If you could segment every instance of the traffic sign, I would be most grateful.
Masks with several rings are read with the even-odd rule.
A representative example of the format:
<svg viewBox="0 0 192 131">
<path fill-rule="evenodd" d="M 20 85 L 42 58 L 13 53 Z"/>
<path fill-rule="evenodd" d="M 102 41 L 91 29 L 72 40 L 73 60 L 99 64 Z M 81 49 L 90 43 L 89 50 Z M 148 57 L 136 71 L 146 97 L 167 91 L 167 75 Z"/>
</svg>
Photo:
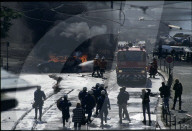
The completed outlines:
<svg viewBox="0 0 192 131">
<path fill-rule="evenodd" d="M 169 56 L 166 57 L 167 64 L 168 63 L 172 63 L 173 61 L 173 57 L 169 55 Z"/>
</svg>

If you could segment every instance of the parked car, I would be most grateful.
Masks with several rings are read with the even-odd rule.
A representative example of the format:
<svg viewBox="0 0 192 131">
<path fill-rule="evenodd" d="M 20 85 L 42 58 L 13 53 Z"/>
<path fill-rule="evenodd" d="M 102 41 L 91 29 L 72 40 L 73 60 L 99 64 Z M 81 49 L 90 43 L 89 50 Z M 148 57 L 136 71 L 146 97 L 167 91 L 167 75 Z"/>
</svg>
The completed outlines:
<svg viewBox="0 0 192 131">
<path fill-rule="evenodd" d="M 182 54 L 185 54 L 189 52 L 192 52 L 192 51 L 189 47 L 183 46 L 171 46 L 172 50 L 174 49 L 176 53 L 178 53 L 182 52 Z"/>
</svg>

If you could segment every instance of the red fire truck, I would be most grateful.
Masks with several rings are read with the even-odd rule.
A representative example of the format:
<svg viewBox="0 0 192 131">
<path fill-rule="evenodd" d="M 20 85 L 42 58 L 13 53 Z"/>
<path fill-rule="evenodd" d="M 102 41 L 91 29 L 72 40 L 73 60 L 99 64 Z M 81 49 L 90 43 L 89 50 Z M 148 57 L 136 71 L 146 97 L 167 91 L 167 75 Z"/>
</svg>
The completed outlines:
<svg viewBox="0 0 192 131">
<path fill-rule="evenodd" d="M 129 47 L 131 48 L 123 49 L 118 50 L 117 55 L 117 64 L 116 68 L 117 78 L 117 83 L 121 83 L 122 81 L 131 82 L 138 82 L 145 83 L 147 79 L 147 62 L 146 51 L 144 48 L 136 47 Z"/>
</svg>

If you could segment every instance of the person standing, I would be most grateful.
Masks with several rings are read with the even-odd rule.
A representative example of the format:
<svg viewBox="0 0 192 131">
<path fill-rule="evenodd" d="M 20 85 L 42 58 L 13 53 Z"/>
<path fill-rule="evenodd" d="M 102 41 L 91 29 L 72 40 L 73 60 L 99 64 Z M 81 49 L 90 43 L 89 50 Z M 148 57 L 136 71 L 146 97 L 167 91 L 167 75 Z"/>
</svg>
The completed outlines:
<svg viewBox="0 0 192 131">
<path fill-rule="evenodd" d="M 107 63 L 104 56 L 103 56 L 100 62 L 100 65 L 99 63 L 101 77 L 103 77 L 103 73 L 104 74 L 106 69 Z"/>
<path fill-rule="evenodd" d="M 70 101 L 69 102 L 68 97 L 66 93 L 63 98 L 63 100 L 61 100 L 59 105 L 62 111 L 63 125 L 64 128 L 65 126 L 65 121 L 68 122 L 68 120 L 70 117 L 69 111 L 69 107 L 72 105 Z"/>
<path fill-rule="evenodd" d="M 95 95 L 96 105 L 96 111 L 95 116 L 99 115 L 98 114 L 98 104 L 97 104 L 100 93 L 99 86 L 100 88 L 100 84 L 98 83 L 96 83 L 95 87 L 92 88 L 93 92 L 94 97 Z"/>
<path fill-rule="evenodd" d="M 127 102 L 129 98 L 129 94 L 125 92 L 125 88 L 120 88 L 120 91 L 117 97 L 117 103 L 119 107 L 119 115 L 120 121 L 118 122 L 122 123 L 122 109 L 125 114 L 128 121 L 131 121 L 127 110 Z"/>
<path fill-rule="evenodd" d="M 94 98 L 93 91 L 91 90 L 89 90 L 88 93 L 85 98 L 85 111 L 86 109 L 85 113 L 88 114 L 88 122 L 91 123 L 92 121 L 91 122 L 92 111 L 96 104 L 95 97 Z"/>
<path fill-rule="evenodd" d="M 103 89 L 101 92 L 101 95 L 98 100 L 98 107 L 101 121 L 101 125 L 103 125 L 103 118 L 105 115 L 105 123 L 107 123 L 107 122 L 108 108 L 110 110 L 111 109 L 110 106 L 110 102 L 108 97 L 105 91 Z"/>
<path fill-rule="evenodd" d="M 183 87 L 181 83 L 180 83 L 178 79 L 177 80 L 176 78 L 175 83 L 173 87 L 173 90 L 175 90 L 174 103 L 172 109 L 173 110 L 175 110 L 175 107 L 176 103 L 178 97 L 179 99 L 179 110 L 181 110 L 181 97 L 183 89 Z"/>
<path fill-rule="evenodd" d="M 35 107 L 34 105 L 35 111 L 35 118 L 33 119 L 37 119 L 37 118 L 38 108 L 39 110 L 39 119 L 41 122 L 42 112 L 42 107 L 44 103 L 44 101 L 46 98 L 46 96 L 44 92 L 40 90 L 42 89 L 40 88 L 42 87 L 38 86 L 36 91 L 34 93 L 34 98 L 35 104 L 34 102 Z"/>
<path fill-rule="evenodd" d="M 149 121 L 149 125 L 151 122 L 150 107 L 150 103 L 149 105 L 150 100 L 149 96 L 151 95 L 151 90 L 149 89 L 145 89 L 147 90 L 144 89 L 142 89 L 142 96 L 141 94 L 142 101 L 143 115 L 144 118 L 143 123 L 146 124 L 146 113 L 145 115 L 146 110 L 147 110 Z M 148 91 L 146 93 L 146 90 Z"/>
<path fill-rule="evenodd" d="M 86 109 L 85 108 L 85 98 L 87 94 L 87 87 L 83 87 L 83 90 L 79 92 L 78 97 L 81 103 L 82 108 Z"/>
<path fill-rule="evenodd" d="M 100 66 L 99 68 L 100 63 L 99 56 L 98 53 L 94 59 L 93 68 L 92 78 L 94 75 L 96 70 L 97 74 L 97 76 L 100 77 L 99 71 L 100 73 Z"/>
<path fill-rule="evenodd" d="M 159 90 L 161 93 L 160 92 L 161 98 L 163 98 L 164 107 L 168 113 L 169 111 L 169 102 L 170 92 L 170 88 L 168 86 L 167 87 L 163 81 L 162 84 L 162 85 L 159 89 Z"/>
<path fill-rule="evenodd" d="M 74 122 L 74 129 L 76 130 L 78 130 L 76 129 L 81 130 L 81 123 L 85 117 L 85 113 L 83 108 L 82 108 L 80 103 L 77 103 L 76 107 L 77 108 L 73 109 L 73 115 L 72 122 Z"/>
</svg>

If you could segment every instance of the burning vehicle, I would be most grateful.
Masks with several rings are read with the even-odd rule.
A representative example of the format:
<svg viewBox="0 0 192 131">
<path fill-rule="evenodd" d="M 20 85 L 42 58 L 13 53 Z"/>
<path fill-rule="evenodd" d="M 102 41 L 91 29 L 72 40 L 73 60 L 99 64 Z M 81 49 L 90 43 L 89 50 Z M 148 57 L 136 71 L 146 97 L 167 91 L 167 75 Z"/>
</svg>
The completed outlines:
<svg viewBox="0 0 192 131">
<path fill-rule="evenodd" d="M 63 56 L 59 56 L 51 55 L 49 60 L 48 61 L 37 65 L 38 71 L 41 73 L 45 73 L 62 72 L 70 73 L 73 72 L 79 72 L 81 71 L 81 67 L 78 65 L 81 64 L 83 62 L 84 62 L 88 61 L 86 60 L 86 56 L 83 55 L 82 57 L 70 56 L 71 57 Z"/>
<path fill-rule="evenodd" d="M 112 63 L 113 58 L 114 56 L 114 52 L 116 47 L 117 37 L 112 35 L 113 34 L 107 34 L 103 35 L 99 35 L 85 41 L 76 48 L 75 48 L 73 52 L 64 56 L 61 55 L 64 53 L 58 53 L 57 56 L 55 52 L 51 55 L 49 55 L 49 60 L 45 61 L 47 62 L 42 63 L 37 66 L 39 72 L 47 73 L 51 72 L 70 73 L 90 72 L 92 72 L 93 60 L 95 58 L 96 54 L 99 54 L 100 57 L 104 56 L 108 62 Z M 111 64 L 109 64 L 108 65 L 108 69 L 112 68 L 111 67 Z"/>
</svg>

